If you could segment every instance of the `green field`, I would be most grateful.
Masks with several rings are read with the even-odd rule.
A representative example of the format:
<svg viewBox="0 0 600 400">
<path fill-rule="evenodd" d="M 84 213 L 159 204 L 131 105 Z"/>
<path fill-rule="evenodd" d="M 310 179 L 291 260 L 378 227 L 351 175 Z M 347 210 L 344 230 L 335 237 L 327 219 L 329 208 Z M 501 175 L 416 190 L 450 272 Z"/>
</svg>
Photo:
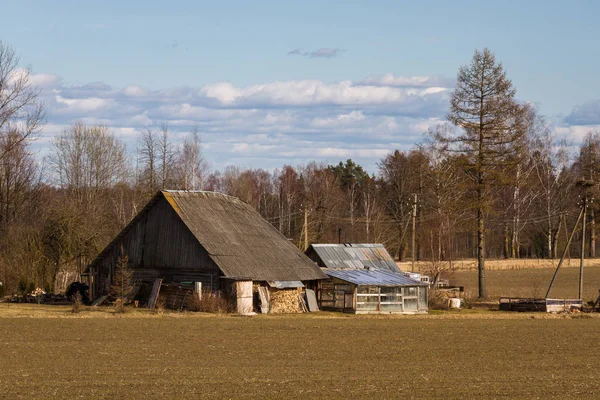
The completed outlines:
<svg viewBox="0 0 600 400">
<path fill-rule="evenodd" d="M 65 307 L 0 305 L 0 398 L 102 398 L 106 399 L 209 398 L 442 398 L 450 399 L 486 398 L 579 398 L 598 398 L 600 354 L 595 349 L 600 330 L 600 319 L 589 315 L 561 316 L 503 313 L 496 311 L 467 311 L 438 313 L 422 316 L 353 316 L 330 313 L 278 316 L 243 317 L 179 313 L 157 316 L 137 312 L 121 316 L 104 311 L 86 312 L 71 317 Z"/>
<path fill-rule="evenodd" d="M 489 296 L 493 298 L 502 297 L 544 297 L 554 272 L 554 268 L 529 268 L 531 269 L 498 270 L 486 271 L 486 276 Z M 569 268 L 561 268 L 549 297 L 562 298 L 578 298 L 579 268 L 571 267 Z M 600 287 L 600 267 L 596 266 L 584 267 L 584 300 L 595 300 L 598 296 L 598 291 Z M 452 273 L 449 277 L 452 284 L 462 286 L 471 294 L 477 294 L 477 271 L 459 271 Z"/>
</svg>

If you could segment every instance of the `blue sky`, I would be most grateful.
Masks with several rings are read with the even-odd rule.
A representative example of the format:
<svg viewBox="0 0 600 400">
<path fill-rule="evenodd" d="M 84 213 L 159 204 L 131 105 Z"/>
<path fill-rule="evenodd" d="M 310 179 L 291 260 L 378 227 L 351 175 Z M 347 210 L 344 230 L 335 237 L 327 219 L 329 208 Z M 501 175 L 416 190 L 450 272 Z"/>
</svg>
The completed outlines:
<svg viewBox="0 0 600 400">
<path fill-rule="evenodd" d="M 196 124 L 203 135 L 206 157 L 216 169 L 232 163 L 245 167 L 273 168 L 284 163 L 298 164 L 311 159 L 333 162 L 352 157 L 374 171 L 377 160 L 394 148 L 408 149 L 430 125 L 443 121 L 449 92 L 458 67 L 469 62 L 475 48 L 489 47 L 503 63 L 520 99 L 532 102 L 554 123 L 557 134 L 576 140 L 600 124 L 600 83 L 597 70 L 600 63 L 600 2 L 594 1 L 348 1 L 218 1 L 9 1 L 3 4 L 4 19 L 0 27 L 0 39 L 20 53 L 22 66 L 32 70 L 32 81 L 41 86 L 48 108 L 48 121 L 39 147 L 75 120 L 109 125 L 134 150 L 136 132 L 148 125 L 168 122 L 177 138 Z"/>
</svg>

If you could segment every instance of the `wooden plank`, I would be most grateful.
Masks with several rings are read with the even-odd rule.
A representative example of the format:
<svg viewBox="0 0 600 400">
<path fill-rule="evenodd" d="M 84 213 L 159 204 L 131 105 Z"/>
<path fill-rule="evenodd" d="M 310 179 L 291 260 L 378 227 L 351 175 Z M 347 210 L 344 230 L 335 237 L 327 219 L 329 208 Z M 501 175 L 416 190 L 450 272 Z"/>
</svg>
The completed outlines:
<svg viewBox="0 0 600 400">
<path fill-rule="evenodd" d="M 141 282 L 135 282 L 133 289 L 126 295 L 126 300 L 129 301 L 133 301 L 135 297 L 138 293 L 141 288 L 142 284 Z"/>
<path fill-rule="evenodd" d="M 147 308 L 153 309 L 155 307 L 158 297 L 162 283 L 162 279 L 156 279 L 154 282 L 150 297 L 147 304 Z"/>
<path fill-rule="evenodd" d="M 247 314 L 252 313 L 253 305 L 252 285 L 252 281 L 235 281 L 236 295 L 236 309 L 237 313 L 243 315 Z"/>
<path fill-rule="evenodd" d="M 107 300 L 108 296 L 109 295 L 104 295 L 106 296 L 102 296 L 95 300 L 91 305 L 94 306 L 98 306 L 105 302 Z"/>
<path fill-rule="evenodd" d="M 268 288 L 260 286 L 258 289 L 260 301 L 260 305 L 261 313 L 265 314 L 270 312 L 270 308 L 269 293 Z"/>
<path fill-rule="evenodd" d="M 319 311 L 319 309 L 316 296 L 314 290 L 310 289 L 306 289 L 305 294 L 306 292 L 307 305 L 308 309 L 310 312 L 314 312 Z"/>
</svg>

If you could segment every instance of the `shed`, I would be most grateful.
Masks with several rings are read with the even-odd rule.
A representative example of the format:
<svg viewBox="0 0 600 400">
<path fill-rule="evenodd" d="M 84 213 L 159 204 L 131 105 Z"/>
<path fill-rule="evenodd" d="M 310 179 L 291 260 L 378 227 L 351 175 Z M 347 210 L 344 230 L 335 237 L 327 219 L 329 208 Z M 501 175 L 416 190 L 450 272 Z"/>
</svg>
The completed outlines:
<svg viewBox="0 0 600 400">
<path fill-rule="evenodd" d="M 256 211 L 250 206 L 237 198 L 219 193 L 203 191 L 178 191 L 164 190 L 158 192 L 148 203 L 96 258 L 87 268 L 93 297 L 97 298 L 108 293 L 113 272 L 123 249 L 127 256 L 136 281 L 151 282 L 161 279 L 163 283 L 183 283 L 200 282 L 204 291 L 221 292 L 226 289 L 244 286 L 244 298 L 248 297 L 246 285 L 268 286 L 291 288 L 296 291 L 300 286 L 315 287 L 317 281 L 328 278 L 320 269 Z M 247 299 L 243 307 L 248 308 Z"/>
<path fill-rule="evenodd" d="M 330 279 L 317 283 L 317 299 L 322 309 L 356 313 L 426 313 L 428 309 L 428 284 L 423 282 L 412 279 L 400 271 L 383 245 L 379 244 L 314 244 L 307 249 L 306 254 L 324 270 Z"/>
</svg>

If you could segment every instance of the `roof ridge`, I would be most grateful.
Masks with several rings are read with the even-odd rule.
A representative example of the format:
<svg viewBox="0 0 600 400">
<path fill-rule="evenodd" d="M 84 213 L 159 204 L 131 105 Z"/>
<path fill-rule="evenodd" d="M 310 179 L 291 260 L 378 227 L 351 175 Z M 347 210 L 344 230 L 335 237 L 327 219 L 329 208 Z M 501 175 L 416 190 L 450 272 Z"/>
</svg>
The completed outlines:
<svg viewBox="0 0 600 400">
<path fill-rule="evenodd" d="M 215 191 L 201 190 L 190 190 L 168 189 L 163 189 L 159 192 L 166 193 L 195 193 L 212 194 L 227 197 L 233 198 L 243 202 L 244 201 L 235 196 L 220 192 Z"/>
</svg>

